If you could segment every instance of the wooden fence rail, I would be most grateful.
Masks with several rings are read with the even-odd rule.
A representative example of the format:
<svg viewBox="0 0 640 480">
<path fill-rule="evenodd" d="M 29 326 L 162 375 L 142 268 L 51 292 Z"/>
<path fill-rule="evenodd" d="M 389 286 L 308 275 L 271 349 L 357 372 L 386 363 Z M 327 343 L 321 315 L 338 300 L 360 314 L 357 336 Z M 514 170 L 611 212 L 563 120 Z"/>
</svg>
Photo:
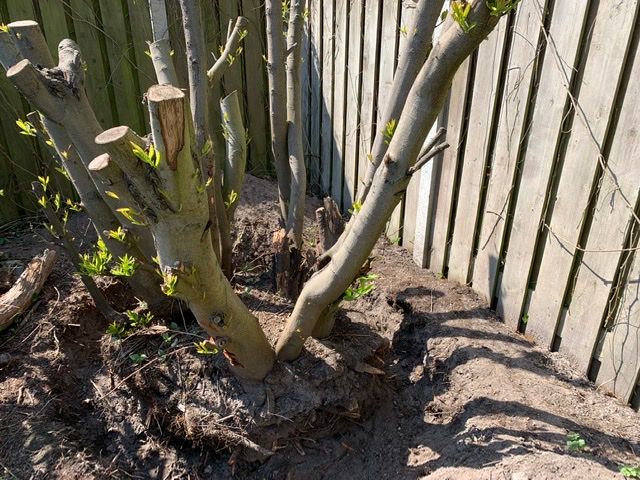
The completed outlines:
<svg viewBox="0 0 640 480">
<path fill-rule="evenodd" d="M 86 88 L 97 117 L 104 128 L 125 124 L 142 134 L 147 133 L 147 116 L 142 96 L 154 82 L 155 77 L 146 42 L 152 40 L 147 0 L 0 0 L 0 23 L 29 19 L 38 21 L 42 27 L 48 44 L 56 59 L 59 40 L 72 37 L 80 45 L 86 65 Z M 203 3 L 206 17 L 206 38 L 209 51 L 217 54 L 227 32 L 229 21 L 242 14 L 249 20 L 248 35 L 244 41 L 244 52 L 223 77 L 225 91 L 242 91 L 244 119 L 250 135 L 249 164 L 253 173 L 262 174 L 270 172 L 266 83 L 263 55 L 265 50 L 263 7 L 261 0 L 217 0 Z M 54 152 L 42 142 L 20 134 L 15 122 L 19 119 L 24 119 L 30 108 L 2 73 L 0 77 L 0 189 L 4 194 L 0 201 L 0 224 L 18 217 L 35 213 L 37 209 L 30 193 L 30 184 L 36 176 L 47 172 L 65 194 L 71 195 L 71 189 L 62 176 L 55 173 Z M 187 85 L 186 60 L 178 0 L 167 0 L 171 39 L 180 81 L 183 86 Z"/>
<path fill-rule="evenodd" d="M 389 224 L 387 235 L 411 249 L 417 263 L 460 283 L 471 284 L 513 328 L 531 335 L 548 348 L 567 353 L 585 375 L 626 401 L 640 403 L 640 255 L 636 255 L 640 233 L 640 108 L 639 1 L 523 0 L 518 10 L 504 20 L 455 76 L 448 104 L 439 122 L 448 129 L 449 149 L 413 181 Z M 367 158 L 395 68 L 413 12 L 414 0 L 312 0 L 308 57 L 308 153 L 315 190 L 332 194 L 345 211 L 350 207 L 366 169 Z"/>
</svg>

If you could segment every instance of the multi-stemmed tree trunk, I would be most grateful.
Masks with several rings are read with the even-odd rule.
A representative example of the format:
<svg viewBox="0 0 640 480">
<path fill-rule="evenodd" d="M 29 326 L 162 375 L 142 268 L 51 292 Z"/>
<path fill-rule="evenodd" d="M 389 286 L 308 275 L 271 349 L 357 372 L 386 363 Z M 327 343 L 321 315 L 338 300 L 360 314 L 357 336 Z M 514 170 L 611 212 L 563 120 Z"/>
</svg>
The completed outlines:
<svg viewBox="0 0 640 480">
<path fill-rule="evenodd" d="M 305 197 L 306 193 L 306 169 L 304 159 L 302 119 L 302 91 L 301 84 L 302 40 L 306 0 L 292 0 L 289 4 L 287 28 L 285 33 L 283 18 L 283 3 L 279 0 L 266 0 L 265 6 L 266 12 L 267 50 L 272 151 L 277 175 L 281 224 L 282 228 L 274 234 L 273 241 L 275 256 L 274 268 L 277 288 L 289 298 L 294 300 L 298 297 L 304 278 L 302 247 Z"/>
<path fill-rule="evenodd" d="M 69 40 L 61 42 L 59 64 L 54 69 L 51 59 L 36 59 L 33 52 L 44 45 L 36 24 L 10 24 L 11 39 L 0 34 L 0 57 L 12 82 L 43 115 L 45 127 L 60 150 L 77 152 L 76 163 L 60 158 L 80 192 L 88 212 L 100 231 L 113 227 L 115 217 L 133 233 L 128 247 L 143 259 L 150 259 L 149 242 L 144 233 L 150 231 L 162 276 L 164 294 L 185 300 L 200 323 L 223 351 L 236 375 L 260 380 L 271 369 L 275 354 L 256 320 L 234 292 L 225 275 L 230 268 L 229 234 L 234 205 L 242 183 L 246 147 L 236 94 L 231 92 L 219 103 L 215 87 L 228 63 L 223 56 L 207 71 L 199 1 L 181 0 L 189 73 L 189 98 L 178 87 L 168 43 L 165 12 L 161 0 L 150 0 L 155 42 L 150 47 L 159 82 L 147 93 L 152 139 L 144 140 L 124 125 L 102 132 L 85 98 L 79 48 Z M 453 76 L 461 64 L 497 24 L 500 16 L 513 9 L 518 0 L 454 0 L 438 41 L 432 46 L 432 34 L 445 0 L 419 0 L 413 26 L 409 27 L 407 46 L 401 57 L 383 119 L 396 125 L 391 137 L 388 130 L 377 132 L 361 205 L 336 243 L 321 259 L 322 268 L 304 285 L 276 348 L 277 357 L 285 361 L 298 357 L 308 336 L 328 336 L 333 326 L 333 315 L 344 293 L 358 275 L 414 173 L 444 146 L 422 146 L 446 99 Z M 281 272 L 290 272 L 301 251 L 306 175 L 302 148 L 300 63 L 305 0 L 291 0 L 287 19 L 283 19 L 281 2 L 266 0 L 272 145 L 277 173 L 282 230 L 275 235 Z M 299 269 L 281 276 L 280 286 L 289 296 L 297 296 L 300 283 Z M 241 18 L 228 36 L 225 52 L 234 53 L 247 25 Z M 148 231 L 130 220 L 133 213 L 143 219 Z M 108 201 L 113 190 L 125 207 Z M 114 215 L 124 207 L 130 217 Z M 143 285 L 152 289 L 154 281 Z"/>
</svg>

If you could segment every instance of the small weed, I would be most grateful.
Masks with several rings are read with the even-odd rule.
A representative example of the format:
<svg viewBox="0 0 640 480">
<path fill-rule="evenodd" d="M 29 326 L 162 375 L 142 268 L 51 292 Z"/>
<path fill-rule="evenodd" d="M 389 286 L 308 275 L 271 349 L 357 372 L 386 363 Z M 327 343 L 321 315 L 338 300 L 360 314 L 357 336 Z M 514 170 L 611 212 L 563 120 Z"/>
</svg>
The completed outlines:
<svg viewBox="0 0 640 480">
<path fill-rule="evenodd" d="M 115 230 L 108 231 L 108 236 L 111 238 L 116 240 L 120 242 L 124 242 L 126 237 L 126 231 L 120 226 Z"/>
<path fill-rule="evenodd" d="M 106 333 L 112 337 L 113 338 L 118 338 L 122 337 L 125 333 L 126 331 L 126 327 L 122 324 L 118 323 L 114 321 L 108 327 L 106 331 Z"/>
<path fill-rule="evenodd" d="M 177 275 L 171 273 L 167 273 L 163 275 L 164 282 L 161 288 L 164 294 L 168 296 L 176 296 L 176 289 L 178 281 Z"/>
<path fill-rule="evenodd" d="M 96 246 L 96 250 L 90 254 L 85 253 L 81 255 L 80 268 L 80 273 L 91 276 L 104 275 L 108 270 L 108 263 L 112 260 L 112 256 L 107 249 L 103 239 L 98 239 Z"/>
<path fill-rule="evenodd" d="M 224 202 L 227 209 L 231 208 L 237 201 L 239 196 L 238 195 L 233 189 L 229 194 L 228 199 Z"/>
<path fill-rule="evenodd" d="M 492 16 L 497 16 L 499 17 L 506 14 L 515 9 L 520 0 L 487 0 L 487 6 L 490 11 Z"/>
<path fill-rule="evenodd" d="M 383 133 L 385 139 L 385 143 L 390 144 L 391 141 L 394 135 L 397 125 L 397 120 L 395 119 L 391 119 L 385 126 Z"/>
<path fill-rule="evenodd" d="M 116 276 L 129 277 L 133 276 L 136 270 L 136 259 L 132 257 L 127 254 L 126 253 L 123 257 L 119 257 L 119 261 L 111 270 L 111 274 Z"/>
<path fill-rule="evenodd" d="M 218 349 L 212 344 L 205 340 L 200 342 L 193 342 L 196 348 L 196 352 L 201 355 L 215 355 L 218 353 Z"/>
<path fill-rule="evenodd" d="M 521 321 L 523 325 L 527 325 L 529 320 L 529 318 L 528 314 L 525 314 L 521 319 Z"/>
<path fill-rule="evenodd" d="M 116 209 L 116 212 L 120 213 L 123 217 L 132 223 L 132 224 L 142 226 L 146 225 L 142 216 L 140 213 L 128 207 L 124 207 Z"/>
<path fill-rule="evenodd" d="M 167 332 L 162 334 L 162 339 L 164 344 L 169 346 L 166 348 L 173 348 L 177 345 L 178 341 L 175 337 L 175 336 Z"/>
<path fill-rule="evenodd" d="M 149 326 L 154 317 L 152 313 L 148 312 L 144 314 L 140 314 L 135 311 L 130 310 L 125 312 L 129 320 L 131 327 L 136 327 L 145 328 Z"/>
<path fill-rule="evenodd" d="M 583 439 L 579 433 L 572 432 L 567 435 L 566 446 L 569 451 L 574 452 L 579 452 L 584 451 L 587 447 L 587 442 Z"/>
<path fill-rule="evenodd" d="M 354 301 L 372 292 L 375 288 L 375 280 L 379 277 L 373 273 L 368 275 L 364 275 L 360 277 L 356 280 L 356 286 L 347 288 L 342 298 L 346 301 Z"/>
<path fill-rule="evenodd" d="M 133 364 L 138 364 L 142 363 L 148 358 L 146 354 L 139 354 L 135 353 L 129 355 L 129 358 Z"/>
<path fill-rule="evenodd" d="M 20 131 L 19 133 L 22 135 L 35 137 L 36 135 L 36 130 L 32 123 L 28 121 L 24 121 L 20 119 L 19 119 L 15 121 Z"/>
<path fill-rule="evenodd" d="M 355 215 L 359 213 L 363 206 L 362 202 L 358 200 L 357 200 L 352 204 L 352 208 L 347 211 L 352 215 Z"/>
<path fill-rule="evenodd" d="M 625 466 L 621 466 L 619 470 L 622 475 L 626 478 L 632 478 L 636 479 L 640 478 L 640 466 L 631 466 L 627 465 Z"/>
</svg>

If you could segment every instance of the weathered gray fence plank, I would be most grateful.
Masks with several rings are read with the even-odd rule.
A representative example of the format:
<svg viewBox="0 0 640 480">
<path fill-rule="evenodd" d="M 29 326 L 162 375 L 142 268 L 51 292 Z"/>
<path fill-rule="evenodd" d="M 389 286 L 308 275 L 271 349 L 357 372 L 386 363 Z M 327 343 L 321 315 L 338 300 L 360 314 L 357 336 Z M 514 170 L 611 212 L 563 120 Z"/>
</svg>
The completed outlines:
<svg viewBox="0 0 640 480">
<path fill-rule="evenodd" d="M 324 0 L 322 14 L 323 28 L 322 63 L 323 67 L 322 74 L 322 111 L 321 134 L 321 177 L 323 194 L 329 193 L 331 188 L 331 175 L 333 148 L 333 128 L 332 124 L 333 110 L 334 63 L 333 59 L 334 39 L 334 23 L 333 19 L 334 3 L 335 0 Z"/>
<path fill-rule="evenodd" d="M 619 83 L 630 40 L 631 31 L 635 24 L 635 12 L 639 2 L 633 0 L 620 3 L 614 0 L 602 1 L 593 28 L 590 51 L 586 64 L 577 103 L 578 107 L 563 165 L 554 204 L 543 255 L 536 286 L 529 305 L 527 331 L 534 334 L 543 345 L 551 347 L 558 318 L 562 309 L 562 304 L 582 226 L 587 219 L 583 213 L 588 204 L 595 173 L 600 163 L 601 149 L 613 109 L 616 91 L 616 87 Z"/>
<path fill-rule="evenodd" d="M 333 143 L 331 189 L 330 193 L 338 205 L 342 208 L 342 185 L 344 178 L 344 153 L 345 131 L 346 103 L 347 62 L 349 46 L 348 2 L 341 0 L 336 0 L 335 11 L 334 53 L 333 108 L 332 122 L 333 126 Z"/>
<path fill-rule="evenodd" d="M 622 299 L 618 314 L 604 339 L 601 357 L 601 364 L 596 381 L 599 387 L 603 388 L 613 393 L 625 402 L 629 402 L 634 391 L 640 370 L 640 256 L 636 253 L 635 258 Z"/>
<path fill-rule="evenodd" d="M 497 311 L 511 327 L 516 328 L 519 322 L 523 301 L 526 295 L 528 278 L 533 258 L 537 231 L 540 227 L 540 221 L 550 173 L 565 112 L 566 95 L 559 92 L 568 91 L 579 50 L 581 35 L 588 6 L 583 0 L 564 0 L 555 4 L 550 31 L 550 35 L 553 40 L 548 43 L 540 80 L 538 94 L 531 124 L 528 128 L 527 152 L 522 168 L 523 181 L 519 191 L 504 270 L 499 286 Z"/>
<path fill-rule="evenodd" d="M 640 86 L 640 61 L 636 61 L 632 70 L 625 100 L 620 115 L 618 125 L 607 163 L 606 169 L 599 185 L 597 203 L 584 253 L 572 294 L 570 308 L 566 316 L 561 334 L 560 351 L 572 357 L 582 372 L 587 372 L 600 330 L 610 292 L 628 229 L 637 219 L 632 216 L 638 194 L 638 178 L 640 178 L 640 145 L 637 128 L 640 123 L 640 105 L 637 96 Z"/>
<path fill-rule="evenodd" d="M 363 0 L 353 0 L 351 3 L 349 21 L 349 49 L 346 73 L 347 77 L 346 84 L 346 112 L 345 135 L 344 166 L 344 180 L 342 196 L 343 208 L 350 209 L 355 199 L 355 190 L 357 181 L 359 120 L 359 109 L 361 81 L 362 33 L 362 16 L 364 5 Z"/>
<path fill-rule="evenodd" d="M 451 146 L 444 152 L 441 160 L 436 160 L 440 165 L 436 167 L 439 171 L 439 179 L 437 183 L 437 188 L 431 193 L 435 198 L 435 211 L 432 229 L 432 242 L 428 256 L 428 265 L 431 270 L 439 274 L 443 274 L 445 270 L 447 253 L 449 248 L 448 243 L 449 222 L 452 211 L 452 202 L 457 193 L 454 189 L 458 156 L 462 153 L 461 149 L 466 133 L 464 129 L 464 120 L 468 86 L 472 68 L 471 62 L 468 58 L 461 66 L 453 80 L 446 117 L 447 141 Z"/>
<path fill-rule="evenodd" d="M 359 144 L 358 175 L 356 191 L 361 187 L 369 162 L 369 157 L 374 136 L 374 130 L 376 122 L 376 114 L 375 109 L 377 94 L 376 86 L 377 72 L 376 56 L 378 45 L 380 41 L 378 26 L 379 22 L 379 2 L 375 0 L 367 0 L 365 10 L 364 33 L 364 41 L 362 65 L 362 93 L 360 109 L 360 135 Z"/>
<path fill-rule="evenodd" d="M 449 278 L 460 283 L 466 283 L 470 265 L 475 228 L 485 165 L 489 151 L 489 142 L 491 127 L 495 113 L 497 91 L 499 87 L 500 69 L 506 37 L 507 17 L 504 17 L 496 28 L 478 50 L 477 63 L 465 153 L 456 214 L 449 263 Z"/>
<path fill-rule="evenodd" d="M 543 7 L 536 2 L 524 2 L 518 10 L 514 24 L 513 41 L 507 68 L 500 120 L 497 126 L 496 146 L 490 173 L 477 254 L 475 261 L 473 277 L 473 288 L 491 302 L 501 260 L 501 251 L 507 218 L 509 204 L 512 199 L 512 190 L 524 129 L 524 124 L 538 53 L 538 36 L 542 27 Z"/>
</svg>

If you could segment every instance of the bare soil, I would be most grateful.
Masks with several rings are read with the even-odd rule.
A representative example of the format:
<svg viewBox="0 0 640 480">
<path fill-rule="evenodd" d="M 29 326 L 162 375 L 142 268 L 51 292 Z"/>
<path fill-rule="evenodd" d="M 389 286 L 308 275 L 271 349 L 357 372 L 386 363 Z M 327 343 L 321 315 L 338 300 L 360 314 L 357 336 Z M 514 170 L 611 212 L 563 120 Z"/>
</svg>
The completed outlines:
<svg viewBox="0 0 640 480">
<path fill-rule="evenodd" d="M 178 303 L 152 326 L 118 340 L 106 334 L 106 321 L 99 315 L 64 255 L 31 309 L 11 329 L 0 334 L 0 478 L 283 479 L 597 479 L 620 478 L 619 465 L 640 465 L 640 414 L 595 390 L 560 354 L 544 352 L 522 336 L 509 330 L 469 288 L 447 281 L 415 266 L 404 249 L 379 241 L 371 267 L 379 277 L 372 295 L 342 305 L 333 335 L 324 341 L 308 340 L 304 354 L 295 362 L 277 365 L 263 383 L 243 383 L 230 376 L 222 357 L 199 355 L 192 343 L 205 338 L 194 320 Z M 274 187 L 270 182 L 250 177 L 237 213 L 235 285 L 274 343 L 292 306 L 272 291 L 270 239 L 277 226 Z M 43 228 L 35 227 L 12 232 L 1 230 L 3 259 L 26 261 L 50 244 Z M 121 311 L 136 304 L 124 286 L 105 278 L 100 284 Z M 86 245 L 94 241 L 85 216 L 73 218 L 73 229 Z M 567 448 L 567 435 L 577 432 L 586 444 L 581 449 Z M 307 232 L 309 244 L 313 242 L 313 228 Z"/>
</svg>

